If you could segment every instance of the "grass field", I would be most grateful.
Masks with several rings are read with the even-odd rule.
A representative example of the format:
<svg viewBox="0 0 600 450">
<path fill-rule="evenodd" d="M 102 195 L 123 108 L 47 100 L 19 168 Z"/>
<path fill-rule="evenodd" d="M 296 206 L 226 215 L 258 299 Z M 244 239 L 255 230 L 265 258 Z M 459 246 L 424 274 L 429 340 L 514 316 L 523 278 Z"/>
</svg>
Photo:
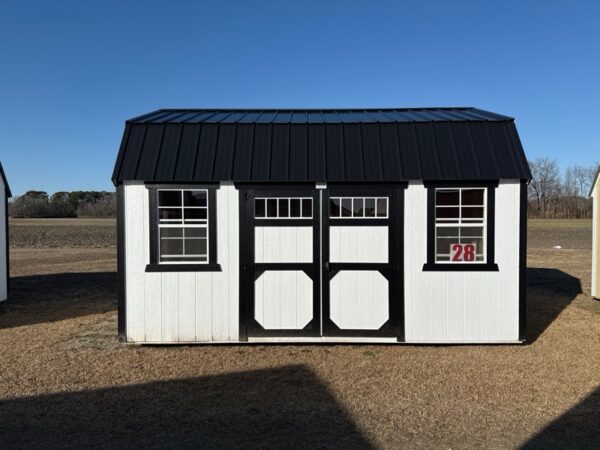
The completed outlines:
<svg viewBox="0 0 600 450">
<path fill-rule="evenodd" d="M 100 447 L 313 448 L 595 448 L 600 440 L 600 304 L 589 297 L 591 223 L 571 221 L 530 221 L 528 263 L 528 344 L 520 346 L 376 346 L 354 345 L 322 346 L 127 346 L 116 341 L 116 254 L 114 225 L 105 221 L 75 220 L 57 222 L 11 221 L 11 300 L 2 306 L 0 317 L 0 447 Z"/>
</svg>

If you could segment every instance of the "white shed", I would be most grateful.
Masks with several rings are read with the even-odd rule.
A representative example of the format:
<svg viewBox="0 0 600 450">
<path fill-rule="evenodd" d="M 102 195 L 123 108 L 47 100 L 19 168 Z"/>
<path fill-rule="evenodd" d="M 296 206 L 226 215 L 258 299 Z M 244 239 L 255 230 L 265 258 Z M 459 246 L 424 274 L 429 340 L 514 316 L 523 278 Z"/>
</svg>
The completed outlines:
<svg viewBox="0 0 600 450">
<path fill-rule="evenodd" d="M 593 226 L 592 253 L 592 288 L 591 293 L 593 297 L 600 300 L 600 169 L 599 167 L 590 191 L 590 195 L 593 199 Z"/>
<path fill-rule="evenodd" d="M 113 176 L 118 195 L 119 336 L 125 341 L 143 343 L 289 342 L 516 343 L 525 340 L 526 186 L 531 174 L 512 118 L 474 108 L 422 108 L 418 109 L 319 110 L 161 110 L 127 121 Z"/>
<path fill-rule="evenodd" d="M 8 230 L 8 199 L 12 196 L 1 162 L 0 165 L 0 302 L 5 301 L 8 296 L 9 263 Z"/>
</svg>

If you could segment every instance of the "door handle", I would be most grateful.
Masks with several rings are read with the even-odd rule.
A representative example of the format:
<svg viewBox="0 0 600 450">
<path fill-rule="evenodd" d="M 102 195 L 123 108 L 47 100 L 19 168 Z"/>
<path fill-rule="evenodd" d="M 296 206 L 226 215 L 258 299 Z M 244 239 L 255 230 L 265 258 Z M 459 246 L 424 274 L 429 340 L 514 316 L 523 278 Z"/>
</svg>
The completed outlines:
<svg viewBox="0 0 600 450">
<path fill-rule="evenodd" d="M 330 270 L 330 266 L 329 262 L 325 262 L 324 267 L 325 265 L 325 270 L 328 271 Z"/>
</svg>

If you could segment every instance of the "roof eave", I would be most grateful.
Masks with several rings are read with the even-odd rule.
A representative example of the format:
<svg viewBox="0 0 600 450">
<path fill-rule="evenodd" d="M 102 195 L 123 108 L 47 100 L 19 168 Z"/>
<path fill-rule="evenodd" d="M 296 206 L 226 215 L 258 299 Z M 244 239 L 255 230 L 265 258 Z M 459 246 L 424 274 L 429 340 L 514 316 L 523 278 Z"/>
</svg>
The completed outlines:
<svg viewBox="0 0 600 450">
<path fill-rule="evenodd" d="M 6 196 L 9 198 L 13 197 L 12 196 L 12 195 L 9 184 L 4 171 L 2 164 L 0 162 L 0 176 L 2 179 L 4 183 L 6 190 Z"/>
</svg>

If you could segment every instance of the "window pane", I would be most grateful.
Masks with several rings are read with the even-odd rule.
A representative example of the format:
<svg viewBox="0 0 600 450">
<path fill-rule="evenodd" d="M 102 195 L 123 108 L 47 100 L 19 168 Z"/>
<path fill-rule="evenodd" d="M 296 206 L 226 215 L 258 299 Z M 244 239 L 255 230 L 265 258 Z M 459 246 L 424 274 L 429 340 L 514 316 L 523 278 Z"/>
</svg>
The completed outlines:
<svg viewBox="0 0 600 450">
<path fill-rule="evenodd" d="M 289 217 L 289 203 L 288 199 L 280 199 L 278 200 L 279 206 L 279 210 L 278 217 L 286 218 Z"/>
<path fill-rule="evenodd" d="M 290 217 L 292 217 L 296 218 L 301 216 L 301 203 L 300 199 L 291 199 L 290 202 Z"/>
<path fill-rule="evenodd" d="M 206 191 L 183 191 L 184 199 L 184 206 L 188 206 L 205 207 L 207 206 L 207 202 Z"/>
<path fill-rule="evenodd" d="M 458 238 L 459 236 L 459 228 L 457 227 L 437 227 L 437 236 L 442 237 L 453 237 Z"/>
<path fill-rule="evenodd" d="M 365 217 L 375 217 L 375 199 L 373 198 L 369 198 L 365 199 Z"/>
<path fill-rule="evenodd" d="M 184 211 L 186 221 L 191 220 L 205 220 L 207 217 L 207 210 L 203 208 L 199 209 L 185 209 L 185 213 Z"/>
<path fill-rule="evenodd" d="M 180 220 L 182 219 L 181 214 L 181 209 L 159 209 L 159 220 Z"/>
<path fill-rule="evenodd" d="M 387 215 L 387 198 L 381 198 L 377 199 L 377 217 L 386 217 Z"/>
<path fill-rule="evenodd" d="M 174 207 L 181 206 L 182 196 L 181 191 L 165 190 L 158 190 L 158 206 L 170 206 Z"/>
<path fill-rule="evenodd" d="M 348 199 L 344 198 L 343 200 L 342 198 L 342 217 L 351 217 L 352 215 L 352 199 Z"/>
<path fill-rule="evenodd" d="M 483 219 L 484 215 L 484 208 L 482 207 L 463 207 L 462 210 L 462 218 L 465 219 L 469 219 L 474 218 Z"/>
<path fill-rule="evenodd" d="M 312 217 L 312 199 L 303 199 L 302 202 L 302 217 Z"/>
<path fill-rule="evenodd" d="M 206 255 L 207 243 L 206 239 L 185 239 L 185 255 Z"/>
<path fill-rule="evenodd" d="M 277 217 L 277 200 L 275 199 L 267 199 L 267 217 Z"/>
<path fill-rule="evenodd" d="M 181 228 L 160 228 L 160 238 L 182 238 L 183 236 L 183 229 Z"/>
<path fill-rule="evenodd" d="M 353 217 L 364 217 L 364 202 L 362 198 L 354 198 L 353 201 Z"/>
<path fill-rule="evenodd" d="M 436 205 L 454 205 L 459 206 L 459 190 L 436 190 Z"/>
<path fill-rule="evenodd" d="M 166 255 L 179 255 L 183 254 L 183 239 L 160 239 L 160 252 L 161 256 Z"/>
<path fill-rule="evenodd" d="M 464 237 L 482 237 L 483 235 L 483 227 L 462 227 L 461 230 L 461 236 Z"/>
<path fill-rule="evenodd" d="M 189 228 L 185 228 L 185 237 L 188 238 L 206 238 L 207 233 L 207 229 L 205 228 L 191 228 L 187 227 Z"/>
<path fill-rule="evenodd" d="M 255 199 L 255 217 L 259 217 L 264 218 L 265 216 L 265 199 Z"/>
<path fill-rule="evenodd" d="M 338 198 L 331 198 L 330 201 L 330 217 L 331 217 L 335 218 L 340 217 L 340 199 Z"/>
<path fill-rule="evenodd" d="M 458 239 L 454 238 L 444 238 L 438 237 L 437 239 L 437 243 L 436 254 L 450 254 L 450 252 L 451 244 L 456 243 L 457 243 Z"/>
<path fill-rule="evenodd" d="M 436 208 L 436 218 L 440 219 L 446 219 L 453 218 L 458 219 L 459 215 L 459 208 L 455 207 L 441 207 Z"/>
<path fill-rule="evenodd" d="M 464 189 L 462 192 L 462 205 L 484 205 L 484 189 Z"/>
<path fill-rule="evenodd" d="M 482 238 L 464 237 L 460 239 L 460 243 L 463 244 L 474 244 L 476 247 L 476 254 L 483 254 L 483 240 Z"/>
</svg>

